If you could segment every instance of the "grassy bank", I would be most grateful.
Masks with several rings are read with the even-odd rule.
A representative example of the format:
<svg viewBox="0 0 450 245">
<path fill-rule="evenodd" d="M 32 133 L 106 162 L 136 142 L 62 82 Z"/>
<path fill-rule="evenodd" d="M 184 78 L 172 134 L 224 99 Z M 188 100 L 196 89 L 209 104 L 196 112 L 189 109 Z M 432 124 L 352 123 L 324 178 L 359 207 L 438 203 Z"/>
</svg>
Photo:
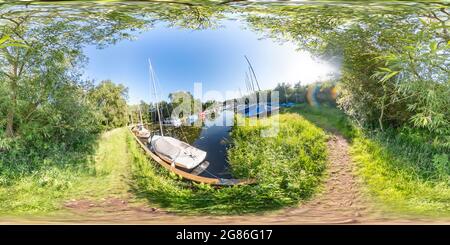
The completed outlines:
<svg viewBox="0 0 450 245">
<path fill-rule="evenodd" d="M 289 108 L 283 108 L 282 113 L 295 113 L 299 114 L 310 122 L 319 127 L 328 131 L 333 132 L 337 132 L 341 134 L 350 140 L 357 136 L 358 132 L 346 115 L 341 111 L 333 107 L 325 106 L 316 107 L 310 106 L 306 104 L 297 104 L 296 106 Z"/>
<path fill-rule="evenodd" d="M 450 217 L 450 179 L 448 155 L 441 151 L 428 146 L 425 142 L 420 145 L 413 144 L 397 135 L 391 135 L 384 133 L 375 133 L 354 139 L 351 150 L 354 161 L 358 164 L 359 173 L 365 182 L 369 192 L 385 210 L 398 213 L 442 217 Z"/>
<path fill-rule="evenodd" d="M 79 163 L 72 166 L 57 166 L 53 165 L 42 168 L 30 174 L 25 175 L 12 179 L 6 179 L 4 175 L 0 187 L 0 215 L 43 215 L 51 213 L 59 212 L 63 210 L 64 201 L 72 199 L 82 199 L 97 200 L 106 197 L 121 197 L 126 195 L 129 187 L 125 180 L 129 176 L 130 160 L 127 150 L 126 136 L 128 132 L 123 128 L 104 133 L 99 140 L 96 153 L 88 163 Z M 84 167 L 74 167 L 78 165 Z"/>
<path fill-rule="evenodd" d="M 182 181 L 177 176 L 150 162 L 125 128 L 117 129 L 103 134 L 98 142 L 95 155 L 87 162 L 70 165 L 51 165 L 38 169 L 31 173 L 7 179 L 4 175 L 0 187 L 0 216 L 42 216 L 56 214 L 66 215 L 65 202 L 72 200 L 88 200 L 94 203 L 104 198 L 114 197 L 149 202 L 171 211 L 186 214 L 240 214 L 270 210 L 297 203 L 310 197 L 315 191 L 320 182 L 325 163 L 325 137 L 324 132 L 297 115 L 281 115 L 280 120 L 280 133 L 273 137 L 260 138 L 260 133 L 268 126 L 247 126 L 236 128 L 233 134 L 234 144 L 230 150 L 230 157 L 235 173 L 238 177 L 250 177 L 258 179 L 257 185 L 222 188 Z M 136 194 L 130 196 L 129 190 Z"/>
<path fill-rule="evenodd" d="M 353 126 L 342 112 L 337 109 L 328 107 L 312 107 L 305 105 L 301 105 L 285 110 L 298 113 L 315 124 L 330 131 L 336 131 L 347 137 L 351 142 L 351 155 L 358 167 L 358 174 L 364 182 L 367 193 L 374 198 L 375 203 L 384 210 L 398 214 L 431 216 L 450 217 L 450 164 L 448 160 L 449 149 L 444 146 L 436 144 L 417 133 L 405 129 L 401 130 L 388 130 L 384 132 L 375 132 L 363 131 Z"/>
<path fill-rule="evenodd" d="M 261 137 L 261 132 L 268 128 L 266 119 L 262 120 L 261 124 L 254 126 L 241 126 L 234 129 L 232 134 L 233 144 L 229 152 L 229 159 L 236 177 L 257 179 L 258 184 L 225 188 L 215 188 L 210 186 L 180 181 L 174 175 L 154 164 L 149 164 L 148 160 L 131 137 L 127 140 L 133 157 L 133 167 L 134 189 L 137 196 L 147 199 L 165 209 L 186 214 L 210 213 L 215 214 L 239 214 L 271 210 L 288 205 L 292 205 L 309 198 L 316 190 L 320 182 L 325 165 L 326 157 L 325 135 L 323 131 L 308 122 L 298 115 L 289 114 L 280 116 L 280 122 L 279 133 L 271 137 Z"/>
</svg>

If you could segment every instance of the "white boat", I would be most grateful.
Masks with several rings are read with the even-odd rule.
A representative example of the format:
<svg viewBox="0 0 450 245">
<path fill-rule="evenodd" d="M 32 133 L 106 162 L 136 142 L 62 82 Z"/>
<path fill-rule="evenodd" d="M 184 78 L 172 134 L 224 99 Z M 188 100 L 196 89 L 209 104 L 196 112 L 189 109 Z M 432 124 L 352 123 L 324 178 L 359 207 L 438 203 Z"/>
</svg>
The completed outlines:
<svg viewBox="0 0 450 245">
<path fill-rule="evenodd" d="M 182 167 L 182 168 L 190 170 L 196 167 L 205 160 L 207 153 L 184 142 L 177 139 L 171 137 L 155 135 L 149 140 L 151 145 L 152 149 L 160 158 L 174 166 Z"/>
<path fill-rule="evenodd" d="M 156 107 L 158 115 L 159 120 L 160 132 L 161 135 L 155 135 L 148 139 L 152 149 L 162 160 L 168 163 L 173 167 L 177 166 L 186 169 L 191 170 L 195 168 L 199 165 L 205 160 L 207 153 L 190 145 L 187 143 L 179 140 L 172 137 L 164 136 L 163 128 L 159 108 L 159 103 L 156 103 Z M 155 75 L 149 59 L 149 63 L 151 78 L 155 95 L 157 94 L 155 80 Z M 181 126 L 181 120 L 172 119 L 171 122 L 174 126 L 178 125 Z"/>
<path fill-rule="evenodd" d="M 163 122 L 163 124 L 167 125 L 171 125 L 175 127 L 180 127 L 182 124 L 181 120 L 177 118 L 167 118 L 169 119 L 165 119 Z"/>
<path fill-rule="evenodd" d="M 143 138 L 149 138 L 150 136 L 150 131 L 146 129 L 143 125 L 144 124 L 139 124 L 135 126 L 132 130 L 138 137 Z"/>
</svg>

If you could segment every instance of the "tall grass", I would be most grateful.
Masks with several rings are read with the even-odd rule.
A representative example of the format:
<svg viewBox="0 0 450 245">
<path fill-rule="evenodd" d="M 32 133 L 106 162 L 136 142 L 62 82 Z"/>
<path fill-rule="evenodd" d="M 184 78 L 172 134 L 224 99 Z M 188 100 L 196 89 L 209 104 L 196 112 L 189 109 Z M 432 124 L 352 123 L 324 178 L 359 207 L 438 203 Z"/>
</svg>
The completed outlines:
<svg viewBox="0 0 450 245">
<path fill-rule="evenodd" d="M 408 140 L 397 134 L 377 132 L 356 138 L 352 144 L 351 151 L 354 161 L 358 164 L 358 171 L 365 183 L 368 191 L 382 207 L 385 210 L 405 214 L 432 216 L 450 216 L 450 178 L 448 154 L 432 147 L 428 144 L 424 142 L 420 145 L 414 144 Z"/>
<path fill-rule="evenodd" d="M 49 164 L 27 174 L 22 171 L 13 171 L 8 174 L 4 174 L 0 175 L 0 215 L 43 215 L 51 213 L 63 211 L 63 206 L 65 201 L 73 199 L 83 199 L 96 200 L 107 197 L 123 197 L 128 195 L 129 186 L 126 180 L 129 176 L 130 170 L 130 159 L 127 150 L 126 136 L 128 132 L 123 128 L 104 133 L 99 140 L 96 152 L 88 161 L 84 160 L 77 164 L 69 165 Z M 1 173 L 6 173 L 10 169 L 4 169 L 4 165 Z M 65 158 L 70 158 L 74 156 L 68 154 Z M 16 173 L 16 176 L 10 173 Z"/>
<path fill-rule="evenodd" d="M 318 127 L 323 129 L 334 133 L 338 132 L 349 140 L 357 136 L 358 132 L 356 128 L 349 119 L 343 112 L 339 110 L 334 107 L 326 105 L 318 106 L 311 106 L 307 104 L 297 104 L 296 106 L 289 108 L 283 108 L 283 112 L 290 113 L 297 113 Z"/>
<path fill-rule="evenodd" d="M 132 172 L 135 185 L 134 190 L 137 196 L 145 198 L 165 209 L 180 213 L 189 214 L 209 213 L 218 214 L 242 214 L 276 209 L 288 205 L 292 205 L 308 198 L 314 193 L 320 183 L 325 166 L 326 156 L 325 135 L 323 131 L 308 122 L 298 115 L 289 114 L 280 116 L 280 124 L 279 133 L 273 137 L 261 137 L 260 133 L 267 124 L 262 122 L 259 126 L 240 126 L 233 129 L 232 138 L 233 144 L 228 153 L 233 172 L 237 177 L 257 179 L 257 184 L 222 188 L 215 188 L 211 186 L 180 181 L 176 176 L 154 164 L 150 164 L 146 156 L 140 151 L 132 138 L 128 137 L 128 142 L 133 159 L 133 165 Z"/>
<path fill-rule="evenodd" d="M 282 199 L 288 202 L 293 202 L 310 197 L 314 192 L 321 180 L 322 174 L 325 168 L 326 156 L 325 133 L 320 129 L 310 123 L 297 114 L 285 114 L 279 116 L 279 129 L 275 136 L 262 137 L 264 130 L 268 130 L 271 125 L 263 122 L 253 127 L 251 122 L 244 126 L 239 126 L 235 127 L 232 133 L 233 144 L 228 153 L 229 159 L 235 176 L 245 178 L 256 178 L 261 188 L 266 188 L 268 193 L 272 193 L 274 198 Z M 262 120 L 274 120 L 269 117 Z"/>
<path fill-rule="evenodd" d="M 384 211 L 407 215 L 439 216 L 446 217 L 450 216 L 450 168 L 449 155 L 450 149 L 448 144 L 436 141 L 429 134 L 408 128 L 388 129 L 382 132 L 378 131 L 358 128 L 338 109 L 325 106 L 313 107 L 306 105 L 300 105 L 287 109 L 285 111 L 297 112 L 318 126 L 332 132 L 337 132 L 345 136 L 351 142 L 350 151 L 353 161 L 357 164 L 358 174 L 364 183 L 364 188 L 374 200 Z"/>
</svg>

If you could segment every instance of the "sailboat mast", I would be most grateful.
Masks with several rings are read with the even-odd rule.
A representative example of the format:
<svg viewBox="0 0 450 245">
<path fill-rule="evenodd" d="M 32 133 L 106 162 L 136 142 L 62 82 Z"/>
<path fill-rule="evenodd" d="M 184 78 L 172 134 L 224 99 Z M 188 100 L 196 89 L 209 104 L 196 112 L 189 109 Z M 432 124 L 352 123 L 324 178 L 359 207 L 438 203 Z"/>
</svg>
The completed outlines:
<svg viewBox="0 0 450 245">
<path fill-rule="evenodd" d="M 138 105 L 139 113 L 139 115 L 140 123 L 143 124 L 141 110 L 140 105 Z"/>
<path fill-rule="evenodd" d="M 249 77 L 247 70 L 245 73 L 245 80 L 247 88 L 247 92 L 252 93 L 250 92 L 254 92 L 253 91 Z"/>
<path fill-rule="evenodd" d="M 249 67 L 251 71 L 251 73 L 252 73 L 258 88 L 258 91 L 261 91 L 258 81 L 256 77 L 256 75 L 252 66 L 248 58 L 246 58 L 248 57 L 244 55 L 244 56 L 246 60 L 249 65 Z"/>
<path fill-rule="evenodd" d="M 254 80 L 251 72 L 251 68 L 249 66 L 248 69 L 250 71 L 248 71 L 250 83 L 251 85 L 252 92 L 255 92 Z"/>
<path fill-rule="evenodd" d="M 130 115 L 131 121 L 131 125 L 134 125 L 133 118 L 133 112 L 132 109 Z"/>
<path fill-rule="evenodd" d="M 151 79 L 153 86 L 154 93 L 156 99 L 157 92 L 155 82 L 154 72 L 152 67 L 150 59 L 149 60 L 149 67 L 150 71 Z M 156 101 L 156 106 L 158 118 L 160 129 L 161 136 L 164 136 L 163 131 L 161 119 L 161 116 L 159 106 L 159 101 Z"/>
</svg>

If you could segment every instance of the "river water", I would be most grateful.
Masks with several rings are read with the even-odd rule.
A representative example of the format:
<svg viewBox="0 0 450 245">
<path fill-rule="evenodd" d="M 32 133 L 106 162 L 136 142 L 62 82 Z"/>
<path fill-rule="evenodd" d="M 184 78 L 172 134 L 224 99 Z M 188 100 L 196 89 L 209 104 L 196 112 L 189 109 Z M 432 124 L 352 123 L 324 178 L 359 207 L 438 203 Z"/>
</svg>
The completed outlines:
<svg viewBox="0 0 450 245">
<path fill-rule="evenodd" d="M 234 113 L 231 111 L 225 111 L 214 114 L 215 116 L 208 115 L 199 123 L 201 127 L 196 124 L 189 126 L 176 127 L 163 125 L 164 134 L 178 139 L 187 142 L 197 148 L 207 152 L 207 156 L 205 160 L 209 162 L 209 166 L 203 172 L 199 174 L 200 176 L 216 178 L 231 178 L 230 167 L 227 158 L 227 146 L 229 148 L 231 127 L 234 119 Z M 152 130 L 157 132 L 159 129 L 159 125 L 153 125 Z"/>
<path fill-rule="evenodd" d="M 206 159 L 210 164 L 206 170 L 199 175 L 209 177 L 232 178 L 229 169 L 229 164 L 227 158 L 227 148 L 229 144 L 229 138 L 234 115 L 234 113 L 230 111 L 224 111 L 214 118 L 206 118 L 203 123 L 203 127 L 199 136 L 193 143 L 194 146 L 207 152 L 207 156 Z"/>
</svg>

